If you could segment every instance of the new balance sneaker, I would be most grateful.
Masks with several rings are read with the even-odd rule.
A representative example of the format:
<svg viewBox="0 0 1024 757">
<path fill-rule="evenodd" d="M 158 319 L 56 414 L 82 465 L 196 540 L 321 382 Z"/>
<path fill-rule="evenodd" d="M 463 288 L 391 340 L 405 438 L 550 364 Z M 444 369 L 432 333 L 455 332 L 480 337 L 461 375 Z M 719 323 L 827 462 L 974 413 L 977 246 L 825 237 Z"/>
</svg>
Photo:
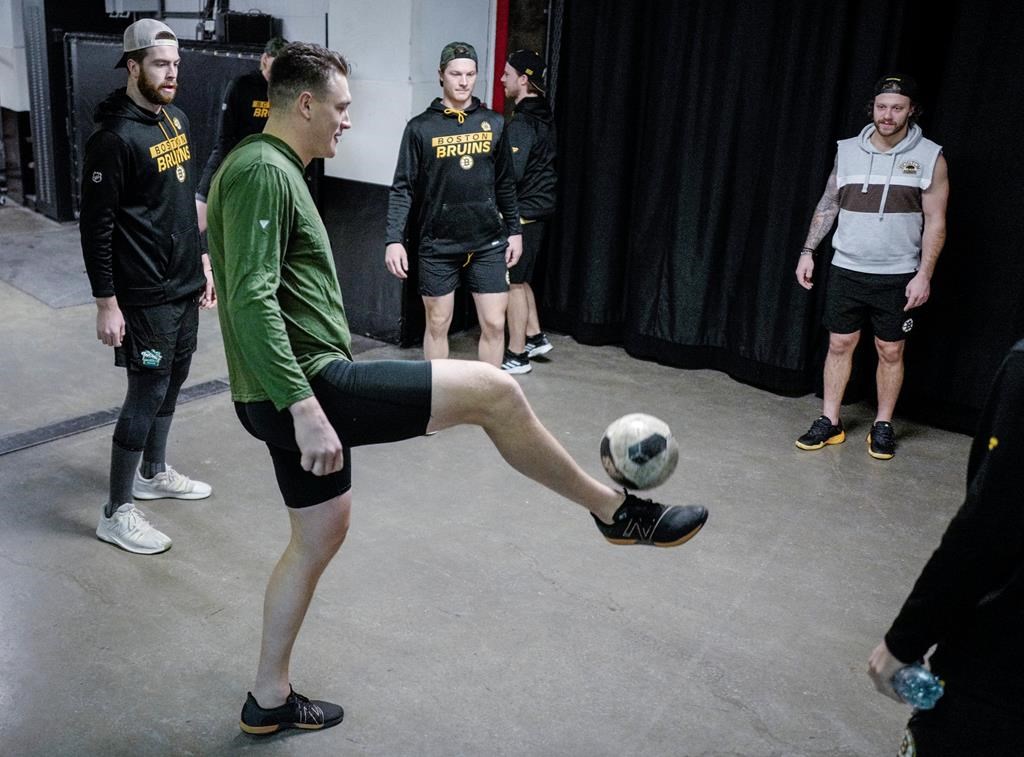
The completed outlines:
<svg viewBox="0 0 1024 757">
<path fill-rule="evenodd" d="M 506 372 L 513 374 L 524 374 L 530 372 L 532 369 L 528 352 L 516 354 L 506 349 L 503 361 L 501 365 L 501 369 Z"/>
<path fill-rule="evenodd" d="M 127 551 L 139 554 L 156 554 L 168 550 L 172 543 L 170 538 L 160 531 L 152 527 L 142 512 L 135 507 L 133 503 L 124 503 L 108 518 L 103 513 L 96 530 L 97 538 L 115 545 Z"/>
<path fill-rule="evenodd" d="M 539 332 L 538 334 L 526 337 L 526 351 L 529 358 L 533 358 L 545 355 L 554 348 L 544 332 Z"/>
<path fill-rule="evenodd" d="M 277 708 L 261 708 L 250 691 L 247 696 L 240 718 L 240 728 L 247 733 L 257 735 L 270 734 L 282 729 L 291 728 L 310 730 L 318 730 L 335 726 L 343 720 L 344 712 L 341 706 L 324 701 L 310 699 L 291 690 L 285 703 Z"/>
<path fill-rule="evenodd" d="M 803 450 L 818 450 L 825 446 L 843 443 L 846 437 L 841 418 L 835 426 L 827 416 L 823 415 L 814 421 L 807 433 L 797 439 L 794 445 Z"/>
<path fill-rule="evenodd" d="M 708 511 L 702 506 L 667 506 L 648 500 L 642 500 L 627 492 L 625 501 L 614 514 L 612 525 L 605 524 L 597 517 L 593 516 L 598 528 L 609 543 L 620 545 L 642 544 L 663 547 L 673 547 L 685 543 L 698 533 L 707 520 Z"/>
<path fill-rule="evenodd" d="M 203 482 L 192 479 L 178 472 L 168 465 L 164 471 L 155 475 L 150 480 L 143 477 L 137 469 L 134 479 L 132 493 L 136 499 L 147 500 L 166 498 L 193 500 L 209 497 L 212 492 L 211 486 Z"/>
<path fill-rule="evenodd" d="M 876 459 L 887 460 L 894 457 L 896 449 L 896 437 L 894 429 L 891 423 L 886 421 L 876 421 L 873 425 L 866 438 L 869 455 Z"/>
</svg>

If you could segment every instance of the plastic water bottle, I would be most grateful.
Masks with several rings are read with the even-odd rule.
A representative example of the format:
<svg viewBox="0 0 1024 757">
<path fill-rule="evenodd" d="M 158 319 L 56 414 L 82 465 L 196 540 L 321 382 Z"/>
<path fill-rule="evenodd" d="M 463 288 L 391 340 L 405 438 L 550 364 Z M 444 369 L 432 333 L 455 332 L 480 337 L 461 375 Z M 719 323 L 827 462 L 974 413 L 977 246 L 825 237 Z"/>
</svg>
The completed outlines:
<svg viewBox="0 0 1024 757">
<path fill-rule="evenodd" d="M 892 679 L 892 686 L 901 700 L 917 709 L 923 710 L 932 709 L 944 692 L 944 683 L 920 664 L 911 664 L 897 670 Z"/>
</svg>

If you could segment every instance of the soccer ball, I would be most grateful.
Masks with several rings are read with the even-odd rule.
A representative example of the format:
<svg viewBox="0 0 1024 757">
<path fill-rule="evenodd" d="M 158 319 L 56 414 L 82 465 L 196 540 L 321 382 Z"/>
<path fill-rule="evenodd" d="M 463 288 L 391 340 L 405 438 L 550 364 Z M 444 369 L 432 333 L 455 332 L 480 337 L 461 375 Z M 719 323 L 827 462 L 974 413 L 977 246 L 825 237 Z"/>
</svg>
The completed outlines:
<svg viewBox="0 0 1024 757">
<path fill-rule="evenodd" d="M 657 487 L 666 481 L 675 470 L 678 460 L 678 446 L 668 425 L 660 419 L 647 414 L 636 413 L 626 415 L 612 422 L 607 428 L 601 441 L 600 452 L 602 463 L 609 476 L 618 483 L 630 489 L 641 490 Z"/>
</svg>

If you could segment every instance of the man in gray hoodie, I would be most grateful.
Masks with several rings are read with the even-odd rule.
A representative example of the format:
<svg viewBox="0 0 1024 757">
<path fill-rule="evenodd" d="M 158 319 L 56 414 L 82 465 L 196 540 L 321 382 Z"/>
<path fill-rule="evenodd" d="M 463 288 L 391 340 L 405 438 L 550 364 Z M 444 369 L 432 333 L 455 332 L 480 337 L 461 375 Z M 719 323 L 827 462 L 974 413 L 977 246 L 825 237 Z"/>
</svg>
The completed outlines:
<svg viewBox="0 0 1024 757">
<path fill-rule="evenodd" d="M 896 436 L 891 421 L 903 379 L 903 354 L 906 337 L 914 326 L 913 311 L 929 299 L 931 278 L 945 239 L 945 215 L 949 189 L 946 163 L 939 145 L 925 138 L 915 120 L 920 111 L 916 83 L 909 77 L 897 74 L 883 77 L 876 84 L 870 109 L 872 120 L 857 137 L 839 141 L 836 161 L 816 209 L 795 271 L 799 285 L 812 289 L 815 251 L 838 219 L 825 303 L 824 325 L 831 334 L 824 369 L 823 413 L 795 443 L 802 450 L 815 450 L 845 441 L 846 435 L 840 416 L 840 406 L 851 371 L 853 355 L 862 328 L 870 318 L 877 352 L 877 417 L 866 437 L 868 452 L 874 459 L 891 460 L 896 450 Z"/>
</svg>

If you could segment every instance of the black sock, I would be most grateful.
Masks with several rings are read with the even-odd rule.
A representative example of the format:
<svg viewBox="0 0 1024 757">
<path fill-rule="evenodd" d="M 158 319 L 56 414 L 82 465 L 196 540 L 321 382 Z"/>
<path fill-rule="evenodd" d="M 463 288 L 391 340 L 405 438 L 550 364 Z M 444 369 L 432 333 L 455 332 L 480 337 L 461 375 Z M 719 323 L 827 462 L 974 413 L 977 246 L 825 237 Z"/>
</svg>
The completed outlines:
<svg viewBox="0 0 1024 757">
<path fill-rule="evenodd" d="M 166 447 L 170 428 L 173 418 L 173 414 L 169 415 L 159 415 L 154 418 L 147 439 L 140 472 L 143 477 L 150 479 L 155 475 L 166 470 Z"/>
<path fill-rule="evenodd" d="M 109 518 L 117 508 L 126 503 L 133 502 L 132 485 L 136 469 L 142 454 L 142 450 L 130 450 L 120 446 L 117 442 L 113 440 L 111 454 L 109 490 L 110 499 L 105 507 L 105 516 Z"/>
</svg>

